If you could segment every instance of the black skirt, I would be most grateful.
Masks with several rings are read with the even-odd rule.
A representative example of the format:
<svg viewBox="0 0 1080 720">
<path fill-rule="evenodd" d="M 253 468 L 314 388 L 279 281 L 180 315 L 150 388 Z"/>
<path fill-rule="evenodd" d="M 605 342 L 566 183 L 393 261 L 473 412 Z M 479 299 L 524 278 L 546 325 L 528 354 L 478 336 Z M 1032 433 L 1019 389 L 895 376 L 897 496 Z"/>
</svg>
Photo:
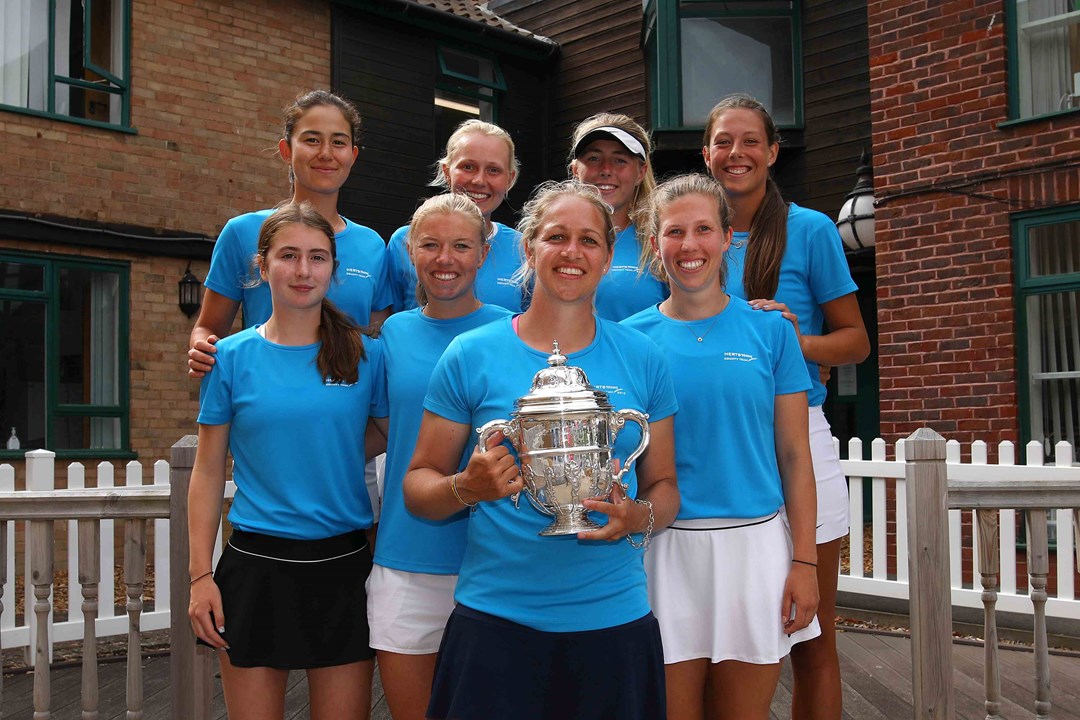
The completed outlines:
<svg viewBox="0 0 1080 720">
<path fill-rule="evenodd" d="M 234 530 L 216 567 L 214 578 L 221 592 L 226 626 L 223 637 L 229 645 L 228 653 L 231 664 L 238 667 L 268 667 L 278 669 L 305 669 L 343 665 L 375 657 L 369 645 L 365 584 L 373 563 L 364 530 L 318 540 L 298 540 Z"/>
</svg>

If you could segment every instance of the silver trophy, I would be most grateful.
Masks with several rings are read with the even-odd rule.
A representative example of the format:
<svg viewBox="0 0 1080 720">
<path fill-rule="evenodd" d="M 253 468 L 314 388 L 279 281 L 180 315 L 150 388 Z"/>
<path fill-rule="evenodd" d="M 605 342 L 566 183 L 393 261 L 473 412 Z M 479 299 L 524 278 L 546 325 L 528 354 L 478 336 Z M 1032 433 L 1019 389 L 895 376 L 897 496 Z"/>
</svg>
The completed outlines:
<svg viewBox="0 0 1080 720">
<path fill-rule="evenodd" d="M 602 527 L 588 516 L 582 501 L 591 498 L 607 498 L 615 482 L 619 482 L 646 448 L 650 438 L 647 414 L 634 409 L 614 410 L 605 393 L 592 387 L 582 369 L 566 365 L 567 358 L 560 353 L 558 342 L 553 342 L 553 353 L 548 359 L 549 366 L 536 373 L 529 394 L 517 399 L 511 420 L 493 420 L 478 429 L 480 450 L 484 451 L 491 434 L 502 432 L 517 451 L 527 498 L 538 511 L 555 517 L 554 521 L 540 532 L 541 536 L 567 535 Z M 614 472 L 613 450 L 616 437 L 628 419 L 641 427 L 642 437 L 638 446 L 626 459 L 618 473 Z M 514 496 L 515 507 L 519 498 Z"/>
</svg>

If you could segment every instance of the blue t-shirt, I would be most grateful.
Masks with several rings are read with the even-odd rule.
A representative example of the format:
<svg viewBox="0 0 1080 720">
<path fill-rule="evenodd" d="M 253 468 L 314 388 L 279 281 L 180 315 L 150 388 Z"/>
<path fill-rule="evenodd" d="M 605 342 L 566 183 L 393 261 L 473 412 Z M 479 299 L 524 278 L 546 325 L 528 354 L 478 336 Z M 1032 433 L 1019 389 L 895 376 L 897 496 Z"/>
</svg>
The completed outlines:
<svg viewBox="0 0 1080 720">
<path fill-rule="evenodd" d="M 358 382 L 350 385 L 323 381 L 315 362 L 320 345 L 284 346 L 267 341 L 253 327 L 219 340 L 215 370 L 202 379 L 198 423 L 208 425 L 230 424 L 229 445 L 234 461 L 235 497 L 228 518 L 235 528 L 288 538 L 321 539 L 372 526 L 373 515 L 364 479 L 364 438 L 368 417 L 387 417 L 382 349 L 377 342 L 364 338 L 366 357 L 360 362 Z"/>
<path fill-rule="evenodd" d="M 338 269 L 328 291 L 328 299 L 360 325 L 368 325 L 372 311 L 382 310 L 392 305 L 392 293 L 387 283 L 385 246 L 381 238 L 372 230 L 346 219 L 346 229 L 336 234 Z M 242 303 L 244 328 L 265 323 L 272 313 L 271 292 L 265 281 L 253 287 L 245 287 L 252 280 L 257 279 L 257 272 L 253 270 L 253 259 L 257 251 L 259 230 L 273 210 L 267 209 L 231 218 L 222 230 L 214 246 L 211 263 L 204 285 L 215 292 Z"/>
<path fill-rule="evenodd" d="M 438 574 L 458 574 L 465 548 L 468 513 L 464 511 L 442 521 L 433 521 L 415 516 L 405 507 L 402 484 L 413 454 L 423 415 L 423 403 L 432 371 L 449 342 L 463 332 L 510 315 L 510 311 L 495 305 L 485 305 L 468 315 L 451 319 L 430 319 L 417 308 L 391 316 L 382 327 L 380 339 L 384 352 L 390 415 L 386 470 L 375 563 L 402 571 Z M 465 468 L 472 447 L 463 457 L 459 469 Z"/>
<path fill-rule="evenodd" d="M 553 519 L 539 512 L 523 497 L 517 509 L 509 497 L 498 501 L 479 503 L 468 524 L 468 540 L 455 595 L 457 603 L 546 632 L 581 631 L 612 627 L 638 619 L 649 612 L 642 552 L 625 542 L 582 542 L 574 536 L 543 537 L 537 536 Z M 515 400 L 529 392 L 535 373 L 547 366 L 548 352 L 536 351 L 519 340 L 508 317 L 469 332 L 452 341 L 433 372 L 424 408 L 449 420 L 475 429 L 492 420 L 511 417 Z M 634 330 L 598 318 L 593 343 L 568 357 L 567 364 L 582 368 L 595 388 L 605 391 L 615 409 L 631 408 L 648 413 L 651 423 L 673 415 L 678 408 L 667 364 L 657 345 Z M 628 423 L 616 438 L 615 456 L 624 461 L 641 440 L 637 424 Z M 633 468 L 623 479 L 630 483 L 629 496 L 636 496 L 637 482 Z M 603 523 L 603 515 L 592 513 L 593 518 Z"/>
<path fill-rule="evenodd" d="M 818 336 L 822 334 L 824 319 L 821 305 L 856 291 L 857 286 L 852 279 L 839 234 L 833 221 L 823 214 L 791 203 L 788 212 L 786 249 L 781 263 L 778 287 L 774 299 L 785 304 L 797 315 L 801 334 Z M 736 232 L 728 256 L 726 290 L 730 295 L 748 300 L 759 299 L 747 297 L 743 286 L 747 233 Z M 817 363 L 805 361 L 813 385 L 807 400 L 811 407 L 819 406 L 825 401 L 826 389 L 820 380 Z"/>
<path fill-rule="evenodd" d="M 635 225 L 631 224 L 617 235 L 610 271 L 600 280 L 595 297 L 595 310 L 599 317 L 618 322 L 648 307 L 659 303 L 669 296 L 669 288 L 647 270 L 639 274 L 640 246 Z"/>
<path fill-rule="evenodd" d="M 629 318 L 622 323 L 643 332 L 658 344 L 671 364 L 680 411 L 675 416 L 675 453 L 681 501 L 679 519 L 718 518 L 758 518 L 775 512 L 784 502 L 774 443 L 774 396 L 808 391 L 810 383 L 793 325 L 778 314 L 755 311 L 744 301 L 733 297 L 719 316 L 687 323 L 664 316 L 655 305 Z"/>
<path fill-rule="evenodd" d="M 498 305 L 514 312 L 521 312 L 523 308 L 523 296 L 522 287 L 511 279 L 523 262 L 520 232 L 499 223 L 493 223 L 496 231 L 491 240 L 488 254 L 476 277 L 475 290 L 476 297 L 486 304 Z M 409 226 L 405 225 L 394 232 L 387 247 L 390 283 L 393 289 L 393 305 L 395 312 L 417 307 L 416 293 L 417 277 L 415 268 L 407 253 L 406 243 Z"/>
</svg>

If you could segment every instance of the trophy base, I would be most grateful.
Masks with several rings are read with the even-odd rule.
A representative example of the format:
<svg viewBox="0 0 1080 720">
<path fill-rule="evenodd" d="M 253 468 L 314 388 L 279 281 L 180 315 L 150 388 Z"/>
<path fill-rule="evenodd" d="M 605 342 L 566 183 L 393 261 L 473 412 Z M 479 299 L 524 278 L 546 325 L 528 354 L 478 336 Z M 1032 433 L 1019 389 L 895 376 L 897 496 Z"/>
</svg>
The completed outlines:
<svg viewBox="0 0 1080 720">
<path fill-rule="evenodd" d="M 557 515 L 552 523 L 540 532 L 539 536 L 556 536 L 576 534 L 583 531 L 596 530 L 603 527 L 587 516 L 587 510 L 583 508 L 576 508 Z"/>
</svg>

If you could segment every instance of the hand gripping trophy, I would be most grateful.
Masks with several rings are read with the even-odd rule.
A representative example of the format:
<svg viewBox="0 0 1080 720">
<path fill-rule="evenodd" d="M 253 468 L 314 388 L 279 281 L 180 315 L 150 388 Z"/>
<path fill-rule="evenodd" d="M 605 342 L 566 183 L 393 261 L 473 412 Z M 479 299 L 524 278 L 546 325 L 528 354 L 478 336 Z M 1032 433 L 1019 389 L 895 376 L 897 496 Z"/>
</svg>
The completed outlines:
<svg viewBox="0 0 1080 720">
<path fill-rule="evenodd" d="M 599 524 L 589 518 L 582 501 L 591 498 L 606 498 L 616 481 L 626 489 L 622 479 L 648 445 L 650 437 L 647 414 L 633 409 L 614 410 L 605 392 L 592 388 L 582 368 L 567 366 L 556 340 L 547 367 L 535 374 L 529 394 L 516 399 L 512 420 L 494 419 L 478 429 L 480 450 L 485 450 L 489 436 L 501 431 L 517 451 L 527 498 L 538 511 L 555 517 L 554 521 L 540 532 L 541 536 L 566 535 L 599 528 Z M 628 420 L 641 426 L 642 435 L 639 445 L 627 458 L 618 473 L 614 472 L 615 461 L 612 455 L 616 437 Z"/>
</svg>

